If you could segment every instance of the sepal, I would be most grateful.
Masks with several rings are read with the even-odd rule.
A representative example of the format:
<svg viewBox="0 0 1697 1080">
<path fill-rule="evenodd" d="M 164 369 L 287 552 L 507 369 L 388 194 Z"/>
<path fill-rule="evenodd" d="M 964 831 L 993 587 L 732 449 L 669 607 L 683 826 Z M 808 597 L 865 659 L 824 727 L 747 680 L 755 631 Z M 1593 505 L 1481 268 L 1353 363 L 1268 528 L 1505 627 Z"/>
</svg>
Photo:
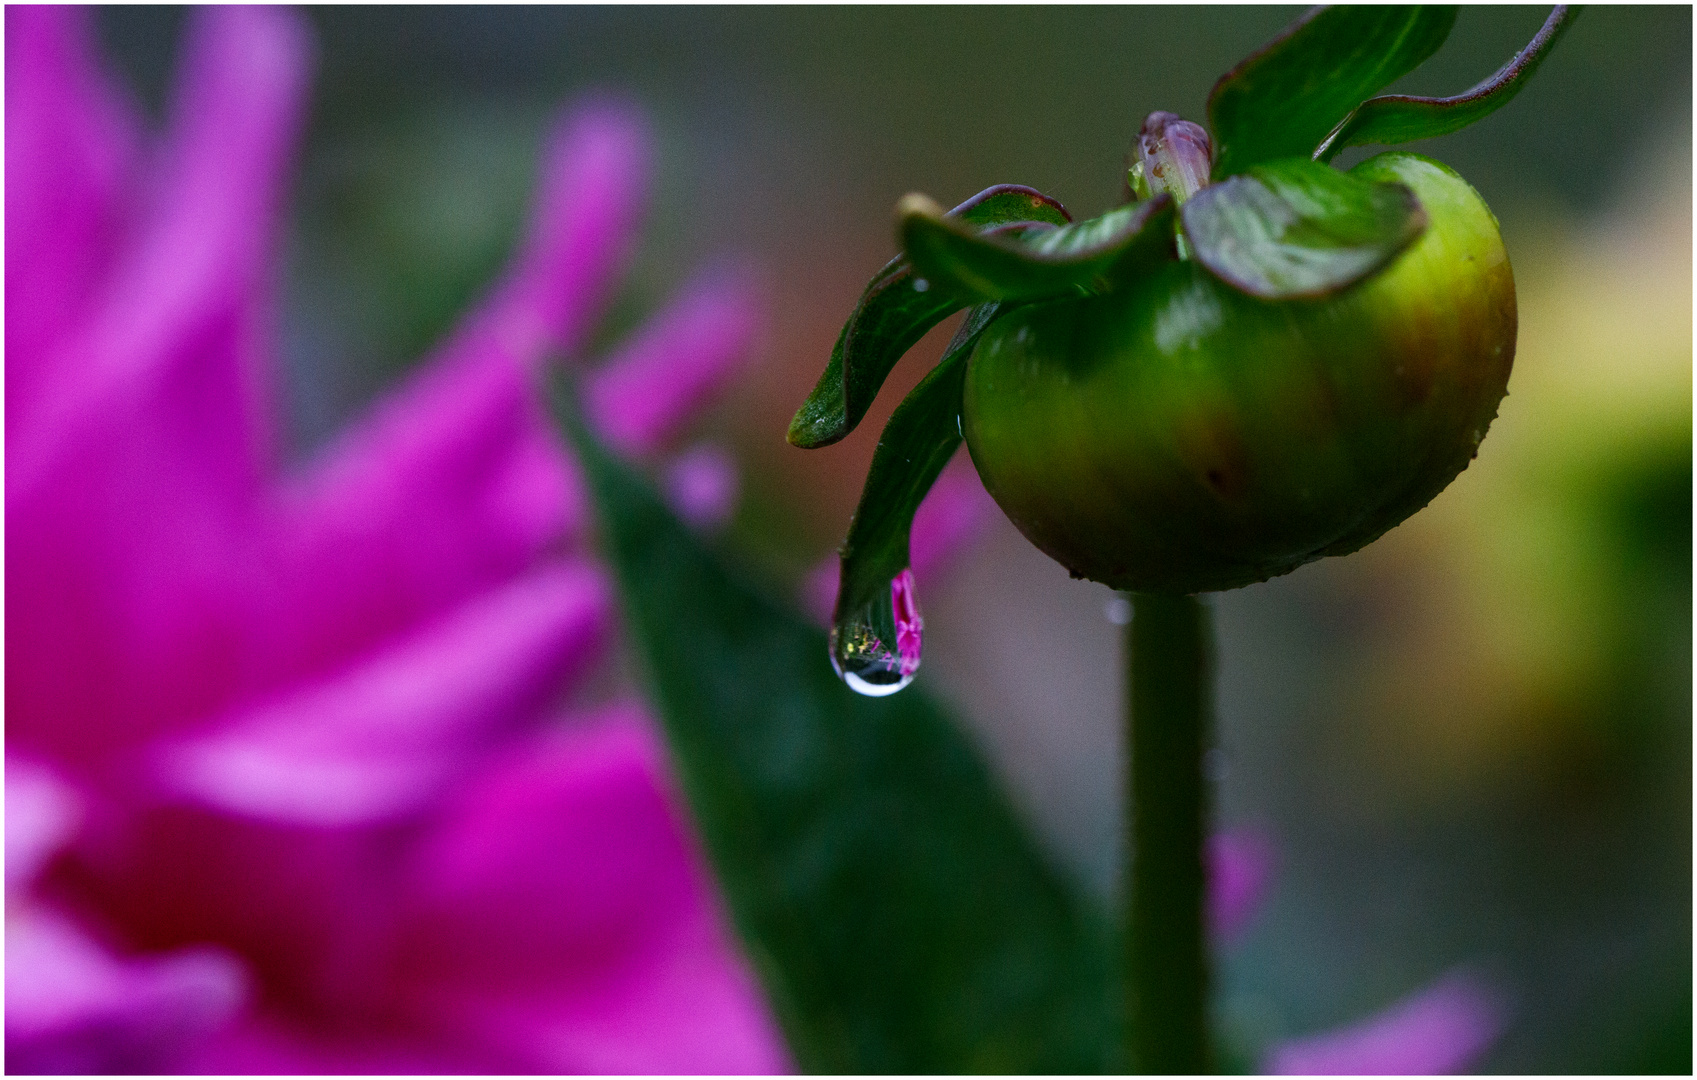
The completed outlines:
<svg viewBox="0 0 1697 1080">
<path fill-rule="evenodd" d="M 1200 191 L 1182 207 L 1184 230 L 1195 259 L 1210 273 L 1240 291 L 1262 299 L 1277 300 L 1318 297 L 1337 291 L 1380 271 L 1422 234 L 1428 218 L 1412 190 L 1400 184 L 1368 181 L 1301 157 L 1263 164 Z"/>
<path fill-rule="evenodd" d="M 960 411 L 967 360 L 980 335 L 1002 311 L 999 304 L 989 303 L 972 308 L 938 366 L 901 402 L 886 425 L 876 449 L 863 492 L 841 552 L 841 574 L 836 619 L 865 607 L 889 589 L 892 581 L 910 564 L 909 537 L 915 512 L 961 442 Z"/>
<path fill-rule="evenodd" d="M 787 441 L 801 448 L 818 448 L 839 441 L 858 426 L 894 364 L 932 327 L 971 302 L 971 298 L 933 288 L 933 283 L 917 274 L 905 255 L 898 255 L 874 276 L 840 334 L 824 373 L 791 422 Z M 943 215 L 969 232 L 1021 222 L 1058 226 L 1071 222 L 1061 203 L 1031 188 L 1018 185 L 997 185 L 979 193 Z"/>
<path fill-rule="evenodd" d="M 1317 8 L 1218 80 L 1210 94 L 1207 111 L 1216 151 L 1213 175 L 1217 180 L 1238 174 L 1260 163 L 1288 157 L 1309 156 L 1334 127 L 1367 98 L 1418 66 L 1441 46 L 1453 26 L 1457 10 L 1455 6 L 1342 6 Z"/>
<path fill-rule="evenodd" d="M 1563 5 L 1555 7 L 1534 39 L 1493 75 L 1462 94 L 1446 98 L 1388 95 L 1372 98 L 1357 108 L 1334 129 L 1314 152 L 1315 160 L 1328 161 L 1345 147 L 1374 144 L 1397 144 L 1448 134 L 1469 126 L 1507 104 L 1535 73 L 1551 49 L 1572 24 L 1580 9 Z"/>
<path fill-rule="evenodd" d="M 976 301 L 1026 302 L 1101 292 L 1176 257 L 1173 224 L 1175 202 L 1164 192 L 1149 200 L 1131 203 L 1094 219 L 1060 227 L 1020 224 L 978 232 L 941 213 L 938 205 L 922 195 L 906 195 L 898 206 L 902 244 L 915 268 L 932 283 Z"/>
</svg>

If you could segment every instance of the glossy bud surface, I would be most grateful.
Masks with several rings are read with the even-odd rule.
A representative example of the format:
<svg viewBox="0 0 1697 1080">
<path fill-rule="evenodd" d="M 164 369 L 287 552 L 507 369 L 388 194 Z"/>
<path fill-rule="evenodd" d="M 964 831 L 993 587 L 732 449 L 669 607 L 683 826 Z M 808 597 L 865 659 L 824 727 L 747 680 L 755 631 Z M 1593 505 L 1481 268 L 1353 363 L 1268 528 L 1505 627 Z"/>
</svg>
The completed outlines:
<svg viewBox="0 0 1697 1080">
<path fill-rule="evenodd" d="M 1516 309 L 1512 274 L 1495 219 L 1477 192 L 1448 167 L 1416 155 L 1388 152 L 1350 170 L 1364 179 L 1402 182 L 1414 191 L 1430 218 L 1425 234 L 1384 271 L 1328 297 L 1262 301 L 1231 289 L 1191 261 L 1177 262 L 1109 294 L 1033 305 L 1010 312 L 987 330 L 969 361 L 962 406 L 962 432 L 987 489 L 1026 537 L 1076 575 L 1135 592 L 1187 593 L 1235 588 L 1282 574 L 1322 556 L 1353 552 L 1421 508 L 1454 479 L 1474 456 L 1505 392 L 1515 347 Z"/>
</svg>

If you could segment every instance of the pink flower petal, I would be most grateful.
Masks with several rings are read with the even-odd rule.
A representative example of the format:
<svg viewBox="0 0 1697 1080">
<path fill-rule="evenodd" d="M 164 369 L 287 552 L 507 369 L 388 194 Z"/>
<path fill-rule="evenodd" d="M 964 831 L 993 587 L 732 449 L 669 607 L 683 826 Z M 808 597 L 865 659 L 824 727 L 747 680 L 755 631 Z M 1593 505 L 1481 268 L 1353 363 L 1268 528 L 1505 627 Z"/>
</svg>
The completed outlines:
<svg viewBox="0 0 1697 1080">
<path fill-rule="evenodd" d="M 1261 906 L 1271 880 L 1276 856 L 1271 843 L 1260 833 L 1250 830 L 1235 830 L 1216 834 L 1210 837 L 1206 855 L 1209 876 L 1207 901 L 1210 930 L 1216 942 L 1228 942 L 1242 933 Z"/>
<path fill-rule="evenodd" d="M 416 907 L 408 936 L 412 992 L 421 1013 L 531 1060 L 541 1071 L 770 1071 L 784 1066 L 780 1043 L 754 981 L 723 927 L 706 877 L 665 782 L 660 741 L 641 711 L 624 705 L 538 740 L 461 792 L 446 810 L 441 829 L 423 843 L 414 870 Z"/>
<path fill-rule="evenodd" d="M 5 10 L 6 236 L 5 404 L 8 447 L 55 374 L 44 365 L 48 354 L 85 313 L 90 297 L 111 265 L 127 215 L 124 185 L 131 177 L 139 144 L 139 128 L 127 101 L 113 88 L 97 64 L 89 10 L 71 7 L 21 6 Z"/>
<path fill-rule="evenodd" d="M 166 789 L 220 810 L 279 822 L 327 827 L 369 824 L 416 811 L 467 765 L 467 761 L 494 736 L 505 733 L 560 687 L 561 679 L 598 658 L 614 607 L 611 589 L 601 574 L 586 564 L 562 564 L 539 570 L 467 605 L 346 670 L 216 721 L 207 734 L 177 742 L 159 754 Z"/>
<path fill-rule="evenodd" d="M 365 1031 L 345 1035 L 324 1030 L 325 1025 L 310 1025 L 280 1017 L 249 1015 L 206 1038 L 173 1064 L 183 1074 L 232 1075 L 446 1075 L 509 1074 L 519 1070 L 521 1063 L 457 1045 L 444 1045 L 432 1033 L 416 1031 Z"/>
<path fill-rule="evenodd" d="M 948 571 L 975 539 L 998 508 L 985 490 L 968 455 L 960 451 L 944 469 L 916 513 L 910 544 L 913 569 L 920 576 L 932 581 Z"/>
<path fill-rule="evenodd" d="M 638 228 L 645 209 L 652 153 L 646 122 L 632 105 L 609 97 L 583 103 L 557 121 L 544 156 L 542 183 L 533 228 L 518 261 L 482 311 L 468 321 L 466 329 L 499 334 L 514 352 L 533 356 L 552 348 L 570 355 L 577 351 L 601 314 L 634 251 Z"/>
<path fill-rule="evenodd" d="M 1503 1028 L 1506 1012 L 1499 996 L 1467 972 L 1451 973 L 1371 1017 L 1341 1029 L 1279 1043 L 1267 1054 L 1264 1071 L 1273 1075 L 1393 1075 L 1452 1074 L 1466 1071 L 1488 1050 Z"/>
<path fill-rule="evenodd" d="M 703 532 L 711 532 L 726 525 L 734 513 L 739 492 L 740 480 L 736 461 L 723 448 L 704 444 L 693 448 L 668 464 L 664 479 L 665 492 L 672 509 L 691 526 Z"/>
<path fill-rule="evenodd" d="M 525 1055 L 533 1069 L 551 1073 L 762 1075 L 794 1072 L 776 1025 L 766 1010 L 752 976 L 734 956 L 718 926 L 703 913 L 627 966 L 595 980 L 562 980 L 560 985 L 506 998 L 463 998 L 448 1006 L 496 1046 Z"/>
<path fill-rule="evenodd" d="M 538 396 L 537 365 L 548 351 L 574 348 L 593 322 L 627 257 L 641 207 L 648 154 L 645 127 L 626 109 L 599 103 L 567 115 L 552 138 L 530 240 L 501 284 L 416 376 L 349 432 L 281 498 L 276 548 L 293 601 L 274 650 L 281 673 L 297 674 L 364 647 L 521 569 L 583 517 L 581 489 Z"/>
<path fill-rule="evenodd" d="M 55 881 L 55 888 L 124 929 L 128 939 L 155 950 L 212 942 L 242 956 L 269 1002 L 324 1024 L 335 1022 L 353 1030 L 379 1024 L 392 1012 L 389 975 L 396 907 L 395 836 L 380 828 L 318 828 L 281 824 L 187 804 L 148 805 L 131 803 L 91 816 L 87 837 L 75 845 L 76 874 Z"/>
<path fill-rule="evenodd" d="M 175 1056 L 234 1016 L 247 990 L 241 963 L 220 949 L 198 948 L 156 957 L 125 959 L 112 954 L 65 919 L 45 909 L 8 912 L 5 940 L 6 1065 L 9 1073 L 97 1073 L 171 1071 Z"/>
<path fill-rule="evenodd" d="M 262 466 L 268 426 L 256 399 L 261 358 L 254 340 L 281 180 L 298 126 L 309 50 L 303 27 L 293 14 L 260 8 L 216 8 L 197 11 L 188 30 L 186 66 L 157 202 L 76 334 L 62 342 L 66 375 L 36 407 L 7 459 L 7 689 L 11 735 L 70 759 L 112 751 L 222 702 L 243 677 L 237 662 L 249 632 L 242 607 L 254 587 L 240 535 Z"/>
<path fill-rule="evenodd" d="M 676 298 L 587 379 L 584 394 L 588 415 L 613 448 L 631 455 L 649 454 L 660 448 L 746 365 L 763 324 L 763 309 L 752 275 L 741 269 L 708 271 L 684 287 Z"/>
<path fill-rule="evenodd" d="M 8 753 L 5 760 L 5 880 L 8 893 L 28 887 L 53 856 L 73 837 L 83 814 L 82 799 L 76 789 L 49 767 L 25 757 Z"/>
<path fill-rule="evenodd" d="M 981 531 L 995 507 L 966 454 L 960 453 L 946 466 L 916 512 L 910 535 L 911 565 L 917 576 L 932 580 L 947 572 Z M 833 615 L 840 579 L 840 560 L 833 553 L 810 572 L 802 588 L 802 604 L 818 621 L 828 623 Z"/>
</svg>

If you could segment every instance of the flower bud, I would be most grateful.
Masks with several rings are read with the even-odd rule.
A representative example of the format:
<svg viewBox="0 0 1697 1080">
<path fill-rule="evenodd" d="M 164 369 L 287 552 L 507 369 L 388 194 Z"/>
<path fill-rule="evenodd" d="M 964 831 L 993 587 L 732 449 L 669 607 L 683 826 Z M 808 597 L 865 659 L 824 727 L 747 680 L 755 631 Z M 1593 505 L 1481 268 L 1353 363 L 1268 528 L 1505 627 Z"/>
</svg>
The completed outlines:
<svg viewBox="0 0 1697 1080">
<path fill-rule="evenodd" d="M 1513 280 L 1494 217 L 1476 192 L 1449 168 L 1415 155 L 1395 153 L 1368 160 L 1353 171 L 1364 180 L 1407 184 L 1431 219 L 1426 232 L 1382 271 L 1339 292 L 1316 298 L 1271 301 L 1244 295 L 1193 262 L 1174 262 L 1113 292 L 1022 307 L 991 324 L 970 358 L 963 391 L 962 432 L 987 490 L 1028 539 L 1077 575 L 1135 592 L 1186 593 L 1234 588 L 1287 572 L 1315 558 L 1357 550 L 1426 504 L 1471 461 L 1504 393 L 1515 346 L 1516 314 Z"/>
</svg>

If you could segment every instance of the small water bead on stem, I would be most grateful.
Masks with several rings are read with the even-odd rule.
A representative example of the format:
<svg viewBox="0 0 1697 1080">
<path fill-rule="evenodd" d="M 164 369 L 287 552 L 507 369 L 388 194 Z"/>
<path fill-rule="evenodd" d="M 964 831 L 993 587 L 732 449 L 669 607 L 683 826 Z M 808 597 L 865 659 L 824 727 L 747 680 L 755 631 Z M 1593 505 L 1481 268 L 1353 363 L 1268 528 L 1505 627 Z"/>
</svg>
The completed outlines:
<svg viewBox="0 0 1697 1080">
<path fill-rule="evenodd" d="M 830 634 L 830 652 L 833 668 L 850 688 L 866 696 L 888 696 L 908 686 L 920 666 L 923 624 L 911 569 L 904 569 L 891 581 L 889 589 L 859 610 L 839 616 Z"/>
</svg>

